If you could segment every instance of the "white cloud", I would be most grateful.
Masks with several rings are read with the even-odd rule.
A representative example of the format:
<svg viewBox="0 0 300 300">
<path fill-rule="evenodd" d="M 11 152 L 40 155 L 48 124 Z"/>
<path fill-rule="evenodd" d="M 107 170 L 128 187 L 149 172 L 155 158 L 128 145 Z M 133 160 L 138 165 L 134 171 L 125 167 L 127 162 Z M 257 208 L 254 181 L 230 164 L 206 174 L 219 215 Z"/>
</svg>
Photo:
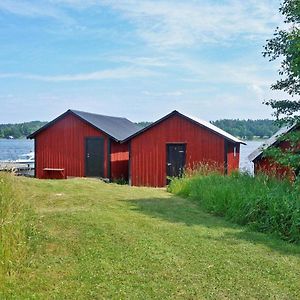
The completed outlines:
<svg viewBox="0 0 300 300">
<path fill-rule="evenodd" d="M 178 67 L 185 71 L 181 79 L 187 82 L 202 83 L 206 83 L 215 85 L 224 84 L 247 86 L 255 86 L 263 88 L 268 88 L 275 79 L 275 72 L 272 65 L 261 65 L 250 60 L 241 62 L 240 60 L 227 62 L 217 62 L 217 63 L 191 59 L 183 56 L 177 61 Z M 274 71 L 274 77 L 272 74 Z"/>
<path fill-rule="evenodd" d="M 161 92 L 145 91 L 142 91 L 142 95 L 143 94 L 147 96 L 158 97 L 179 97 L 184 95 L 183 91 L 177 90 L 173 91 Z"/>
<path fill-rule="evenodd" d="M 116 56 L 114 57 L 109 57 L 109 60 L 111 60 L 115 62 L 119 62 L 126 63 L 133 65 L 143 66 L 150 67 L 166 67 L 168 64 L 168 60 L 170 60 L 166 57 L 153 57 L 127 56 Z"/>
<path fill-rule="evenodd" d="M 188 47 L 201 44 L 227 42 L 234 40 L 263 38 L 272 33 L 274 29 L 282 20 L 278 12 L 278 8 L 280 4 L 280 0 L 224 0 L 220 1 L 204 0 L 195 1 L 169 0 L 149 1 L 151 0 L 125 0 L 121 1 L 111 0 L 48 0 L 48 4 L 54 9 L 63 8 L 67 7 L 78 10 L 92 9 L 100 12 L 103 7 L 107 7 L 120 13 L 122 18 L 130 22 L 135 26 L 135 32 L 148 44 L 152 46 L 161 48 L 184 47 Z M 17 1 L 7 0 L 1 0 L 7 3 L 12 3 Z M 34 5 L 30 10 L 35 13 Z M 18 11 L 26 11 L 26 9 L 18 9 Z M 17 6 L 21 6 L 19 1 Z"/>
<path fill-rule="evenodd" d="M 122 18 L 132 23 L 138 36 L 151 46 L 159 48 L 188 47 L 210 43 L 224 43 L 236 40 L 264 38 L 271 34 L 276 26 L 282 21 L 278 11 L 280 0 L 225 0 L 221 1 L 201 0 L 197 1 L 193 0 L 187 1 L 175 0 L 171 1 L 163 0 L 158 1 L 140 0 L 126 0 L 122 1 L 108 0 L 52 0 L 36 1 L 0 0 L 0 9 L 15 14 L 32 17 L 49 17 L 75 23 L 72 14 L 67 8 L 79 10 L 90 9 L 100 12 L 103 7 L 119 12 Z"/>
<path fill-rule="evenodd" d="M 112 8 L 121 12 L 125 18 L 132 22 L 136 27 L 139 35 L 148 43 L 157 47 L 170 47 L 191 46 L 196 44 L 215 43 L 223 42 L 242 37 L 251 39 L 264 36 L 271 33 L 276 25 L 281 21 L 278 12 L 279 2 L 268 0 L 249 0 L 245 1 L 229 0 L 216 2 L 204 0 L 200 1 L 148 1 L 132 0 L 130 1 L 101 1 L 100 3 L 108 5 Z M 95 0 L 91 3 L 95 4 Z"/>
<path fill-rule="evenodd" d="M 261 58 L 260 48 L 266 38 L 271 37 L 274 29 L 282 21 L 278 13 L 279 0 L 189 0 L 184 1 L 180 0 L 56 0 L 0 0 L 0 10 L 24 17 L 50 18 L 54 20 L 72 20 L 70 37 L 79 38 L 79 32 L 75 26 L 82 26 L 82 34 L 89 35 L 87 40 L 100 41 L 97 45 L 101 46 L 101 37 L 121 46 L 110 50 L 104 55 L 106 43 L 103 49 L 92 49 L 81 54 L 83 56 L 76 59 L 75 53 L 70 52 L 70 61 L 78 63 L 78 67 L 85 62 L 89 65 L 108 66 L 106 70 L 86 73 L 64 74 L 52 75 L 32 74 L 29 68 L 27 73 L 0 73 L 0 78 L 15 78 L 48 82 L 63 82 L 96 81 L 109 79 L 124 80 L 128 79 L 128 94 L 124 93 L 124 86 L 110 84 L 104 85 L 114 92 L 105 95 L 107 99 L 115 97 L 118 109 L 123 105 L 129 115 L 134 110 L 138 116 L 144 111 L 156 113 L 158 107 L 162 110 L 172 110 L 176 104 L 178 108 L 188 108 L 190 113 L 201 112 L 204 119 L 235 116 L 256 117 L 258 113 L 266 115 L 268 109 L 260 103 L 271 96 L 269 88 L 278 75 L 274 66 Z M 148 80 L 139 85 L 130 82 L 130 78 L 148 77 L 157 76 L 154 80 Z M 90 108 L 92 110 L 99 97 L 104 91 L 93 92 Z M 116 20 L 112 23 L 100 19 L 105 14 L 110 15 L 112 10 Z M 97 11 L 99 11 L 99 20 L 87 21 L 86 9 L 92 11 L 92 17 L 97 19 Z M 66 28 L 50 27 L 56 35 L 64 33 Z M 88 92 L 78 84 L 78 90 L 85 100 Z M 114 35 L 107 33 L 103 34 L 104 30 L 117 30 Z M 231 46 L 226 48 L 223 61 L 222 45 Z M 129 43 L 121 43 L 122 39 Z M 120 27 L 125 30 L 120 33 Z M 167 97 L 173 97 L 170 102 Z M 204 88 L 211 89 L 203 92 Z M 101 34 L 94 34 L 99 30 Z M 210 56 L 209 49 L 213 51 Z"/>
<path fill-rule="evenodd" d="M 94 81 L 112 79 L 126 79 L 134 77 L 145 77 L 156 76 L 158 73 L 145 69 L 123 68 L 117 68 L 115 69 L 102 70 L 100 71 L 87 73 L 73 74 L 53 75 L 47 76 L 49 75 L 23 74 L 25 73 L 0 73 L 0 78 L 13 78 L 22 79 L 43 81 L 50 82 L 55 82 L 78 81 Z"/>
<path fill-rule="evenodd" d="M 0 0 L 0 11 L 8 12 L 9 13 L 31 18 L 42 17 L 52 18 L 63 21 L 73 23 L 73 19 L 57 7 L 45 2 L 28 1 L 10 0 Z"/>
</svg>

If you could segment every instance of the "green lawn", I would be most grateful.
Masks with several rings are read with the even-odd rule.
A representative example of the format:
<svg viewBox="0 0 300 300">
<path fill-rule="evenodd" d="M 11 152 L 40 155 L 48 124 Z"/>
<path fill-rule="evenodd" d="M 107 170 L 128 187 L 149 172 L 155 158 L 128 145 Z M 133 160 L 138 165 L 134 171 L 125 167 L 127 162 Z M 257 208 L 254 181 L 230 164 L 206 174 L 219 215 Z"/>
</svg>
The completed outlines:
<svg viewBox="0 0 300 300">
<path fill-rule="evenodd" d="M 193 202 L 173 196 L 162 189 L 138 188 L 103 183 L 97 180 L 77 179 L 61 181 L 51 181 L 20 178 L 27 199 L 35 210 L 39 224 L 40 235 L 35 251 L 17 273 L 12 274 L 0 292 L 0 298 L 31 299 L 206 299 L 275 299 L 300 299 L 300 246 L 293 245 L 266 235 L 252 232 L 243 227 L 233 225 L 221 219 L 205 213 Z"/>
</svg>

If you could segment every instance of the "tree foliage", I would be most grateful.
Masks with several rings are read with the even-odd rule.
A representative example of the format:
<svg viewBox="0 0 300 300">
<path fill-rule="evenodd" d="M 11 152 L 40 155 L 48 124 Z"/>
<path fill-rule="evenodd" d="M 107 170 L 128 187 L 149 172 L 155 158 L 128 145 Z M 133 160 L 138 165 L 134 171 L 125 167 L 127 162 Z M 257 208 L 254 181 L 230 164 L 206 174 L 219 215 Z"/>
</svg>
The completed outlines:
<svg viewBox="0 0 300 300">
<path fill-rule="evenodd" d="M 48 122 L 34 121 L 30 121 L 32 122 L 28 122 L 17 124 L 0 124 L 0 138 L 7 138 L 11 136 L 15 138 L 23 138 L 27 136 L 38 129 L 46 124 Z"/>
<path fill-rule="evenodd" d="M 229 133 L 237 137 L 247 140 L 251 140 L 255 138 L 267 138 L 273 135 L 278 129 L 273 120 L 264 119 L 260 120 L 253 120 L 247 119 L 249 120 L 229 119 L 223 119 L 215 121 L 211 122 L 211 123 Z"/>
<path fill-rule="evenodd" d="M 300 92 L 300 27 L 300 0 L 285 0 L 279 10 L 284 16 L 287 29 L 283 29 L 277 28 L 272 39 L 267 40 L 263 54 L 264 56 L 269 58 L 270 61 L 281 60 L 280 68 L 278 72 L 280 77 L 271 87 L 274 90 L 280 90 L 285 92 L 291 97 L 288 99 L 272 99 L 266 102 L 266 104 L 271 106 L 275 110 L 274 114 L 280 123 L 290 123 L 299 122 L 300 102 L 299 98 Z"/>
<path fill-rule="evenodd" d="M 274 90 L 279 90 L 285 92 L 289 95 L 289 99 L 271 99 L 265 103 L 273 108 L 278 123 L 282 125 L 300 124 L 300 102 L 299 98 L 300 94 L 300 0 L 284 0 L 279 10 L 284 17 L 285 25 L 283 29 L 277 28 L 272 39 L 267 40 L 263 54 L 264 56 L 269 58 L 270 61 L 281 60 L 280 68 L 278 72 L 280 77 L 271 87 Z M 297 173 L 299 169 L 300 162 L 298 149 L 300 142 L 300 135 L 296 132 L 287 134 L 280 138 L 282 142 L 286 142 L 290 145 L 282 149 L 269 149 L 264 156 L 269 156 L 282 165 L 289 167 Z"/>
<path fill-rule="evenodd" d="M 154 122 L 144 121 L 140 121 L 142 122 L 138 122 L 136 123 L 139 127 L 144 128 L 148 126 Z"/>
</svg>

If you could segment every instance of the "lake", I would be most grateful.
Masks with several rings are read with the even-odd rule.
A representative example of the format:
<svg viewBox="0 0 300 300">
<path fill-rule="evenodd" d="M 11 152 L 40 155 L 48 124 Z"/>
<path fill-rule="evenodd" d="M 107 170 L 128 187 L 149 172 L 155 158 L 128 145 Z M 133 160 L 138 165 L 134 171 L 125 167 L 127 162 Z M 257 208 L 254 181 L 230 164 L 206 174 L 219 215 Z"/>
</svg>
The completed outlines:
<svg viewBox="0 0 300 300">
<path fill-rule="evenodd" d="M 248 144 L 246 145 L 241 145 L 240 154 L 240 170 L 242 171 L 246 171 L 253 175 L 254 172 L 254 168 L 253 163 L 248 160 L 248 155 L 251 153 L 261 145 L 262 145 L 264 141 L 244 141 Z"/>
<path fill-rule="evenodd" d="M 30 151 L 34 151 L 34 142 L 33 140 L 21 139 L 14 139 L 10 140 L 6 139 L 0 139 L 0 161 L 3 160 L 13 160 L 17 159 L 20 155 L 29 153 Z"/>
<path fill-rule="evenodd" d="M 20 139 L 10 140 L 4 139 L 0 139 L 0 160 L 14 160 L 18 158 L 21 154 L 25 154 L 31 152 L 29 151 L 34 151 L 34 140 Z M 240 162 L 240 169 L 244 171 L 249 171 L 247 172 L 253 173 L 253 164 L 246 157 L 259 146 L 264 142 L 262 141 L 246 141 L 247 145 L 241 145 Z"/>
</svg>

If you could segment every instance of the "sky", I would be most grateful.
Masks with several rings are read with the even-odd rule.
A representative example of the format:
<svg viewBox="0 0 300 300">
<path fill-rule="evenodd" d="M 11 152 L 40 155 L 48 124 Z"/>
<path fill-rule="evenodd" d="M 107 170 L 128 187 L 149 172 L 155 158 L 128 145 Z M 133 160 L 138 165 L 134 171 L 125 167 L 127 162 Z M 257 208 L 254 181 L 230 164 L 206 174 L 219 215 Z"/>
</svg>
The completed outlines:
<svg viewBox="0 0 300 300">
<path fill-rule="evenodd" d="M 279 62 L 270 62 L 261 55 L 267 38 L 271 38 L 276 27 L 283 23 L 278 11 L 280 0 L 174 0 L 170 1 L 124 0 L 34 0 L 28 1 L 0 0 L 0 123 L 22 122 L 33 120 L 50 120 L 70 108 L 101 114 L 126 117 L 133 121 L 153 121 L 175 109 L 208 120 L 227 118 L 254 119 L 271 117 L 271 110 L 262 101 L 280 96 L 278 92 L 270 91 L 270 85 L 278 79 Z"/>
</svg>

